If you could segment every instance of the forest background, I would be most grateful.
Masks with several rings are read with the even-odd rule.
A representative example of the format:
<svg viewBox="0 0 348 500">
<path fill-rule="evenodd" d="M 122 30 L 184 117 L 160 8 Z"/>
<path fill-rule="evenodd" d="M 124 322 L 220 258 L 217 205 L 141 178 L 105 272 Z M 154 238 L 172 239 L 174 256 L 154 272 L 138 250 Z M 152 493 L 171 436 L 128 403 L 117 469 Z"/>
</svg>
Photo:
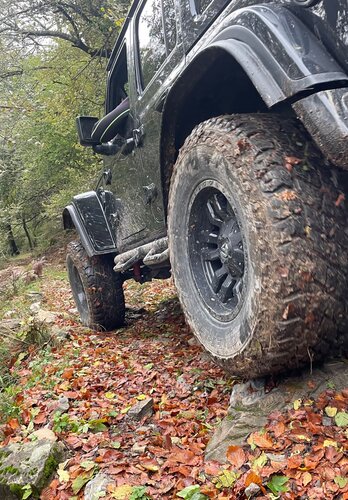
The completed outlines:
<svg viewBox="0 0 348 500">
<path fill-rule="evenodd" d="M 75 125 L 76 115 L 103 116 L 107 59 L 127 13 L 129 0 L 30 0 L 24 1 L 0 0 L 0 263 L 10 255 L 35 249 L 39 252 L 54 244 L 62 230 L 61 215 L 63 207 L 69 202 L 74 194 L 93 187 L 101 167 L 100 159 L 88 149 L 83 149 L 78 143 Z"/>
</svg>

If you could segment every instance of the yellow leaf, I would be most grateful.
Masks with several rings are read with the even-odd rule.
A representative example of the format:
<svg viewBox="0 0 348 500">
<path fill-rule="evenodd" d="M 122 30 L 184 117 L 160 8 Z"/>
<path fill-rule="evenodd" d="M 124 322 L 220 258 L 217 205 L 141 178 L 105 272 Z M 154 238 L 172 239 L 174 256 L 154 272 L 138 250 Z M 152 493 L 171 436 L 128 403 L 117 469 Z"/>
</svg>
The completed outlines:
<svg viewBox="0 0 348 500">
<path fill-rule="evenodd" d="M 329 406 L 325 408 L 325 412 L 328 417 L 334 417 L 337 413 L 337 408 L 333 407 L 329 407 Z"/>
<path fill-rule="evenodd" d="M 294 401 L 293 406 L 295 410 L 298 410 L 300 408 L 302 401 L 301 399 L 298 399 Z"/>
<path fill-rule="evenodd" d="M 57 474 L 58 472 L 59 481 L 62 483 L 68 482 L 70 478 L 69 473 L 69 472 L 62 469 L 58 469 Z"/>
<path fill-rule="evenodd" d="M 105 395 L 106 398 L 109 399 L 113 399 L 117 397 L 117 395 L 115 393 L 111 392 L 106 392 Z"/>
<path fill-rule="evenodd" d="M 303 440 L 309 442 L 312 440 L 307 436 L 305 435 L 296 435 L 297 438 L 301 440 Z"/>
<path fill-rule="evenodd" d="M 302 477 L 302 482 L 304 486 L 307 486 L 312 480 L 312 476 L 309 472 L 305 472 Z"/>
<path fill-rule="evenodd" d="M 142 401 L 140 400 L 144 400 L 148 397 L 144 394 L 139 394 L 141 395 L 136 396 L 136 399 Z"/>
<path fill-rule="evenodd" d="M 61 384 L 60 384 L 59 388 L 63 391 L 67 391 L 69 390 L 71 386 L 69 382 L 70 381 L 66 381 Z"/>
<path fill-rule="evenodd" d="M 129 410 L 131 407 L 132 406 L 129 406 L 124 408 L 119 412 L 122 414 L 126 414 Z"/>
<path fill-rule="evenodd" d="M 141 463 L 141 466 L 147 470 L 149 470 L 151 472 L 155 472 L 159 470 L 159 467 L 157 465 L 150 463 Z"/>
<path fill-rule="evenodd" d="M 114 498 L 118 500 L 127 500 L 131 494 L 133 490 L 133 487 L 130 485 L 123 485 L 115 488 L 112 493 L 112 498 Z"/>
<path fill-rule="evenodd" d="M 334 440 L 326 439 L 328 440 L 324 440 L 323 447 L 329 447 L 331 446 L 336 448 L 337 449 L 338 447 L 337 442 L 333 441 Z"/>
</svg>

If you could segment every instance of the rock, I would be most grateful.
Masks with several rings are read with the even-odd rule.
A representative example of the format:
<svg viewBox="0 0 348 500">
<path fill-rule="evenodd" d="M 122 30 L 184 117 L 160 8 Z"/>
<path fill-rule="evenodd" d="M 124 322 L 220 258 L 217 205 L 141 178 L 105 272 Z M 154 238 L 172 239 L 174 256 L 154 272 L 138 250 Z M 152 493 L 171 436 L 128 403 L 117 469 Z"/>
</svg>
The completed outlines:
<svg viewBox="0 0 348 500">
<path fill-rule="evenodd" d="M 276 462 L 282 462 L 286 460 L 286 458 L 284 454 L 278 454 L 266 453 L 267 458 L 271 461 Z"/>
<path fill-rule="evenodd" d="M 53 312 L 44 310 L 45 309 L 40 309 L 36 314 L 36 319 L 40 322 L 50 324 L 55 323 L 55 322 L 57 318 L 57 314 Z"/>
<path fill-rule="evenodd" d="M 264 389 L 264 383 L 263 379 L 236 385 L 233 389 L 230 400 L 230 406 L 226 417 L 215 432 L 206 449 L 206 459 L 225 462 L 227 448 L 232 445 L 241 445 L 250 433 L 259 430 L 266 424 L 268 415 L 275 410 L 283 411 L 292 407 L 295 400 L 307 398 L 314 399 L 329 386 L 333 386 L 339 391 L 348 386 L 348 361 L 332 360 L 322 367 L 314 369 L 311 374 L 308 369 L 295 377 L 284 377 L 275 388 L 267 393 Z M 324 425 L 328 424 L 328 420 L 323 420 Z"/>
<path fill-rule="evenodd" d="M 50 342 L 51 345 L 58 346 L 65 342 L 70 337 L 69 333 L 65 330 L 53 324 L 50 328 L 51 339 Z"/>
<path fill-rule="evenodd" d="M 137 402 L 128 412 L 128 416 L 133 419 L 136 420 L 141 420 L 143 417 L 152 415 L 153 411 L 153 402 L 154 402 L 152 398 L 148 398 L 144 400 Z"/>
<path fill-rule="evenodd" d="M 131 450 L 133 454 L 135 454 L 140 455 L 145 453 L 146 451 L 146 447 L 145 445 L 141 445 L 135 442 Z"/>
<path fill-rule="evenodd" d="M 54 432 L 50 429 L 46 428 L 42 428 L 35 431 L 30 435 L 33 436 L 34 436 L 39 440 L 45 439 L 49 441 L 57 441 L 57 437 Z"/>
<path fill-rule="evenodd" d="M 14 332 L 20 329 L 21 325 L 21 321 L 17 319 L 5 319 L 0 322 L 0 334 L 1 332 L 2 331 L 7 332 L 12 331 Z"/>
<path fill-rule="evenodd" d="M 27 293 L 26 292 L 26 296 L 35 303 L 39 303 L 42 301 L 43 295 L 41 292 L 32 291 Z"/>
<path fill-rule="evenodd" d="M 55 410 L 55 413 L 65 413 L 69 410 L 70 406 L 70 404 L 68 398 L 64 396 L 60 396 L 58 400 L 58 404 Z"/>
<path fill-rule="evenodd" d="M 102 497 L 107 493 L 107 487 L 109 484 L 116 485 L 112 478 L 105 474 L 101 472 L 96 475 L 93 479 L 88 482 L 85 488 L 84 493 L 84 500 L 98 500 Z"/>
<path fill-rule="evenodd" d="M 195 346 L 199 345 L 199 344 L 196 338 L 195 337 L 191 337 L 187 342 L 189 346 Z"/>
<path fill-rule="evenodd" d="M 29 308 L 30 310 L 33 314 L 37 314 L 40 310 L 41 307 L 40 302 L 35 302 L 31 304 Z"/>
<path fill-rule="evenodd" d="M 249 498 L 256 495 L 260 492 L 260 488 L 257 484 L 253 483 L 251 483 L 245 490 L 245 495 Z"/>
<path fill-rule="evenodd" d="M 333 425 L 332 419 L 329 417 L 324 416 L 322 419 L 322 422 L 323 426 L 329 426 Z"/>
<path fill-rule="evenodd" d="M 8 500 L 22 498 L 21 491 L 22 486 L 30 485 L 35 495 L 39 496 L 40 491 L 44 488 L 57 468 L 59 462 L 64 460 L 66 452 L 64 445 L 50 440 L 40 439 L 42 440 L 25 443 L 14 443 L 0 449 L 0 498 Z"/>
</svg>

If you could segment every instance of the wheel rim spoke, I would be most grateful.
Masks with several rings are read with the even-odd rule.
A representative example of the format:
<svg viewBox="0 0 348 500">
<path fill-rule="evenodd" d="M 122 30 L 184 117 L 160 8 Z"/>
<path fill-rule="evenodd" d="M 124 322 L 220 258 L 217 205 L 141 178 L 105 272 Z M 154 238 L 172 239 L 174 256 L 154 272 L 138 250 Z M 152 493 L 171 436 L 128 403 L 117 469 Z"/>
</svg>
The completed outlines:
<svg viewBox="0 0 348 500">
<path fill-rule="evenodd" d="M 221 227 L 223 223 L 223 220 L 219 218 L 219 216 L 215 211 L 215 207 L 213 202 L 210 198 L 206 203 L 208 218 L 210 223 L 216 226 Z"/>
<path fill-rule="evenodd" d="M 227 275 L 221 286 L 219 293 L 220 298 L 223 303 L 226 303 L 228 299 L 232 297 L 233 292 L 233 288 L 235 281 L 230 274 L 228 275 Z"/>
<path fill-rule="evenodd" d="M 220 256 L 220 253 L 218 248 L 213 249 L 211 248 L 203 248 L 202 251 L 202 256 L 204 260 L 209 261 L 214 261 L 219 260 Z"/>
<path fill-rule="evenodd" d="M 201 189 L 196 196 L 192 205 L 190 217 L 190 227 L 193 231 L 189 234 L 191 262 L 191 266 L 198 289 L 208 306 L 218 315 L 230 316 L 242 300 L 242 295 L 245 267 L 245 253 L 243 247 L 243 235 L 234 210 L 228 200 L 221 191 L 214 186 L 213 180 L 212 185 Z"/>
<path fill-rule="evenodd" d="M 228 274 L 228 270 L 223 266 L 215 272 L 212 277 L 211 282 L 211 286 L 214 292 L 218 293 L 224 280 Z"/>
</svg>

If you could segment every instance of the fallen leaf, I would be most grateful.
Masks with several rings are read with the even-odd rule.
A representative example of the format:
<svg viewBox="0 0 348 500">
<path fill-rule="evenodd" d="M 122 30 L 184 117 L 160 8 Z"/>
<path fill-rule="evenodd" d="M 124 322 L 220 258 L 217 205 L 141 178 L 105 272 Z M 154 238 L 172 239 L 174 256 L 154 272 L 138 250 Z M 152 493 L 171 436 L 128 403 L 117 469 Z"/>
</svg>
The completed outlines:
<svg viewBox="0 0 348 500">
<path fill-rule="evenodd" d="M 244 464 L 246 460 L 246 456 L 244 451 L 243 448 L 236 446 L 231 446 L 229 447 L 228 447 L 226 456 L 228 461 L 229 461 L 234 468 L 238 469 Z"/>
<path fill-rule="evenodd" d="M 344 412 L 340 412 L 336 414 L 335 418 L 335 422 L 337 426 L 344 427 L 348 426 L 348 413 Z"/>
<path fill-rule="evenodd" d="M 302 476 L 302 483 L 305 487 L 306 486 L 312 481 L 312 476 L 309 472 L 305 472 Z"/>
<path fill-rule="evenodd" d="M 333 407 L 329 407 L 329 406 L 324 409 L 327 416 L 330 417 L 334 417 L 337 413 L 337 408 Z"/>
</svg>

